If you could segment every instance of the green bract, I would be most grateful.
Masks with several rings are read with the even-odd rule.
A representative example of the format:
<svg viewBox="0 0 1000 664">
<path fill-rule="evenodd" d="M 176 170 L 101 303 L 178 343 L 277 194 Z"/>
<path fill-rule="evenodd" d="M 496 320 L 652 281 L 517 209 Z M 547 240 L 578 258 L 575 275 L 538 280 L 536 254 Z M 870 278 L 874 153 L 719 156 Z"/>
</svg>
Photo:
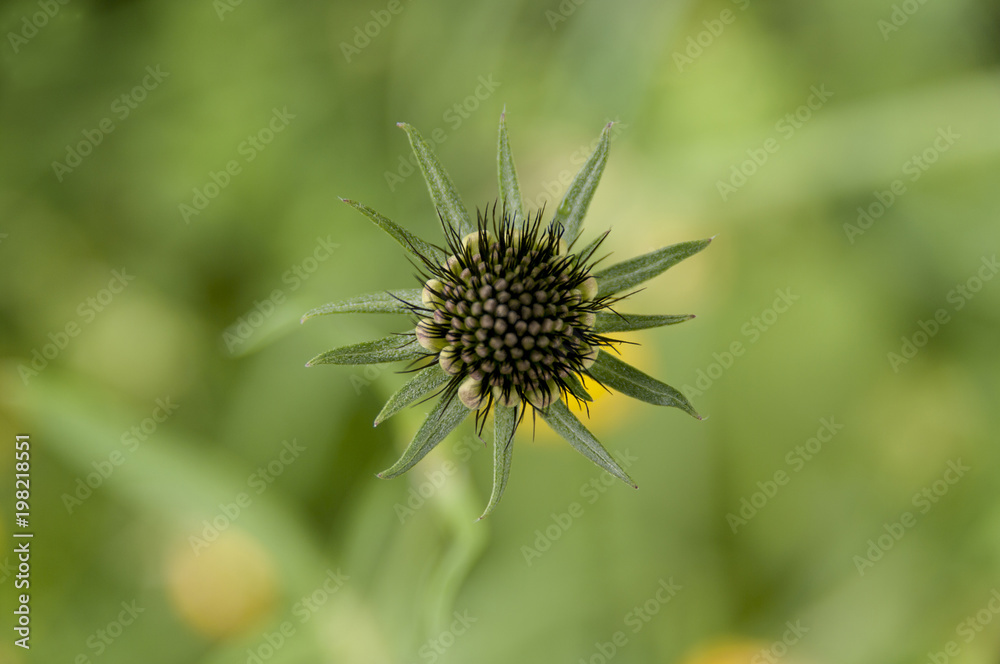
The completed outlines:
<svg viewBox="0 0 1000 664">
<path fill-rule="evenodd" d="M 439 394 L 440 399 L 398 461 L 378 476 L 391 479 L 410 469 L 474 411 L 480 432 L 490 411 L 494 414 L 494 477 L 492 494 L 483 518 L 495 508 L 507 485 L 515 430 L 529 408 L 587 458 L 633 487 L 634 482 L 565 404 L 570 398 L 582 403 L 591 401 L 580 377 L 648 403 L 676 407 L 701 418 L 680 391 L 649 376 L 608 353 L 619 341 L 606 334 L 676 324 L 694 317 L 689 315 L 638 315 L 618 312 L 613 306 L 628 295 L 620 295 L 708 246 L 710 239 L 672 245 L 595 272 L 593 257 L 607 232 L 577 250 L 582 223 L 605 166 L 609 149 L 611 124 L 606 125 L 597 146 L 572 183 L 549 223 L 542 225 L 541 212 L 526 215 L 502 113 L 498 138 L 499 204 L 478 213 L 474 222 L 448 175 L 418 131 L 402 122 L 444 230 L 444 245 L 429 244 L 361 203 L 345 200 L 407 249 L 423 272 L 421 287 L 359 296 L 320 307 L 305 314 L 302 320 L 333 313 L 408 313 L 416 322 L 409 332 L 331 350 L 314 358 L 307 364 L 370 364 L 409 360 L 413 377 L 391 398 L 374 421 L 377 425 L 408 405 Z"/>
</svg>

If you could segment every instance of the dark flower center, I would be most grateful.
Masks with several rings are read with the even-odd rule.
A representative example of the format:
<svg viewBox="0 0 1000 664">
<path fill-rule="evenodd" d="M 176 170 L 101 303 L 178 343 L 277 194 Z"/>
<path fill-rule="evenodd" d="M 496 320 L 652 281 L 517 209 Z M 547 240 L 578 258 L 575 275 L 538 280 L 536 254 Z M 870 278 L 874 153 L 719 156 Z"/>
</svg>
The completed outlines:
<svg viewBox="0 0 1000 664">
<path fill-rule="evenodd" d="M 577 256 L 565 253 L 565 243 L 561 241 L 561 228 L 540 229 L 540 214 L 524 228 L 517 228 L 507 215 L 489 229 L 481 213 L 478 231 L 464 238 L 448 237 L 452 255 L 443 266 L 426 262 L 430 277 L 425 284 L 416 337 L 423 346 L 438 353 L 438 360 L 446 372 L 451 374 L 460 399 L 472 410 L 495 402 L 510 406 L 526 400 L 537 408 L 544 408 L 566 391 L 568 376 L 585 371 L 595 358 L 598 345 L 606 345 L 608 341 L 592 332 L 596 311 L 604 307 L 596 298 L 596 282 Z"/>
</svg>

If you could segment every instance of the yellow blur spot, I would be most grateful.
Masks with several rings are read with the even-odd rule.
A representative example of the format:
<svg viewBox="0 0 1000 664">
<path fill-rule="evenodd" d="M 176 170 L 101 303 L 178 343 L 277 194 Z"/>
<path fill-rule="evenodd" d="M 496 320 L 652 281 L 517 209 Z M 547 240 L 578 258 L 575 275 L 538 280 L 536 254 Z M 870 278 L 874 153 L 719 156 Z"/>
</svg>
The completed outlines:
<svg viewBox="0 0 1000 664">
<path fill-rule="evenodd" d="M 243 632 L 257 623 L 273 609 L 276 594 L 275 573 L 273 562 L 258 540 L 232 526 L 206 548 L 200 548 L 197 554 L 187 540 L 179 544 L 167 560 L 167 589 L 172 605 L 181 620 L 199 633 L 214 638 L 226 637 Z"/>
<path fill-rule="evenodd" d="M 761 652 L 766 649 L 766 644 L 745 640 L 737 640 L 732 642 L 719 643 L 707 646 L 702 646 L 680 661 L 680 664 L 753 664 L 755 658 L 759 661 Z"/>
</svg>

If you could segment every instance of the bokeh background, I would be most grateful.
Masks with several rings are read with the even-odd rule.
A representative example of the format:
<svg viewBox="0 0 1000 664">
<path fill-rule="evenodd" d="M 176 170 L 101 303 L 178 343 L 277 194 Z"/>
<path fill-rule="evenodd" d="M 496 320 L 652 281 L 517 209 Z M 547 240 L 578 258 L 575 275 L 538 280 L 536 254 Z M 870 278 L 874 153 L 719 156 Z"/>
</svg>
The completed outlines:
<svg viewBox="0 0 1000 664">
<path fill-rule="evenodd" d="M 997 662 L 1000 655 L 999 279 L 993 279 L 1000 235 L 1000 7 L 984 0 L 677 1 L 419 2 L 161 2 L 20 0 L 2 4 L 0 56 L 0 418 L 4 434 L 0 661 L 14 663 L 617 662 L 740 663 Z M 359 199 L 430 241 L 440 237 L 424 183 L 411 166 L 402 120 L 438 137 L 436 150 L 471 208 L 496 199 L 495 132 L 504 105 L 525 197 L 550 213 L 607 121 L 617 120 L 607 169 L 589 212 L 586 239 L 609 228 L 609 262 L 681 241 L 718 236 L 706 251 L 673 268 L 633 297 L 630 312 L 698 314 L 690 323 L 632 335 L 626 357 L 686 392 L 707 420 L 606 395 L 593 404 L 590 425 L 609 449 L 626 454 L 640 491 L 602 480 L 601 471 L 541 427 L 519 432 L 510 484 L 497 512 L 475 524 L 491 488 L 491 453 L 466 424 L 403 479 L 376 480 L 404 447 L 430 406 L 417 406 L 372 429 L 380 404 L 405 381 L 397 366 L 303 368 L 320 351 L 406 329 L 403 317 L 343 316 L 297 322 L 304 311 L 351 294 L 416 286 L 404 252 L 337 196 Z M 14 647 L 13 440 L 17 432 L 32 439 L 32 649 Z"/>
</svg>

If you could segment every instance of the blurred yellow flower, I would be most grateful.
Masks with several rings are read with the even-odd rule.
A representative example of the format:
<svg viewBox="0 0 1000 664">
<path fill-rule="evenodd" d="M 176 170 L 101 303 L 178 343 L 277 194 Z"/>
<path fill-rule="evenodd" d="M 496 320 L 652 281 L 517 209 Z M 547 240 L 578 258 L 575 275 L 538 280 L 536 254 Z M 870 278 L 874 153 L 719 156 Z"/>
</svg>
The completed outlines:
<svg viewBox="0 0 1000 664">
<path fill-rule="evenodd" d="M 230 636 L 247 630 L 267 615 L 275 605 L 276 591 L 274 563 L 259 541 L 248 534 L 234 527 L 222 533 L 210 546 L 195 553 L 186 540 L 170 553 L 166 564 L 167 587 L 170 600 L 179 618 L 196 631 L 209 637 L 220 638 Z"/>
<path fill-rule="evenodd" d="M 688 656 L 679 661 L 683 664 L 754 664 L 765 661 L 759 657 L 761 653 L 767 646 L 763 643 L 745 639 L 739 639 L 700 646 Z"/>
</svg>

